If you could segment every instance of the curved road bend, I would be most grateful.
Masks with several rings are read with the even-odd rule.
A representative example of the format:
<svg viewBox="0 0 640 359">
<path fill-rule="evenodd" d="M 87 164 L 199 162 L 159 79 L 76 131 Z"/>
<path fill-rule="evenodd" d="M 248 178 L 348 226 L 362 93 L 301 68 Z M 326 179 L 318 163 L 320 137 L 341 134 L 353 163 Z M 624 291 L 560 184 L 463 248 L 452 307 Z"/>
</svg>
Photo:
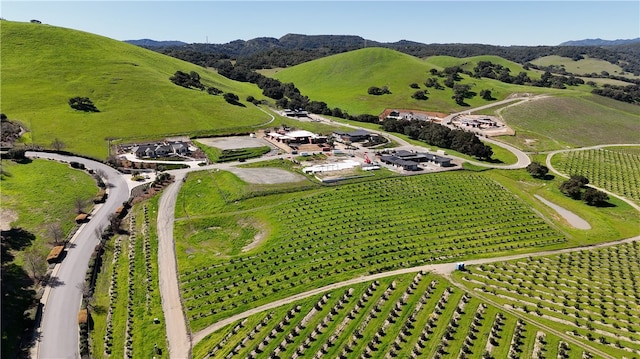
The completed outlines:
<svg viewBox="0 0 640 359">
<path fill-rule="evenodd" d="M 482 167 L 506 169 L 517 169 L 524 168 L 529 165 L 531 161 L 528 155 L 522 151 L 508 144 L 489 138 L 479 136 L 481 140 L 492 144 L 498 146 L 502 147 L 511 152 L 517 157 L 516 163 L 507 165 L 502 165 L 470 160 L 447 154 L 447 156 L 453 158 L 473 164 Z M 368 131 L 386 136 L 399 144 L 402 148 L 418 152 L 427 150 L 427 148 L 409 143 L 409 142 L 395 135 L 384 131 L 367 129 Z M 458 115 L 476 111 L 515 101 L 529 101 L 536 98 L 522 97 L 517 97 L 504 100 L 457 113 L 452 114 L 446 117 L 443 122 L 447 121 Z M 311 117 L 324 122 L 333 122 L 323 117 L 318 115 L 311 115 Z M 342 126 L 348 127 L 356 129 L 362 129 L 355 125 L 343 123 L 338 123 Z M 447 127 L 453 128 L 451 125 Z"/>
<path fill-rule="evenodd" d="M 47 286 L 41 302 L 43 303 L 43 313 L 37 333 L 39 337 L 34 349 L 34 358 L 79 358 L 79 342 L 77 316 L 81 303 L 81 289 L 77 286 L 83 284 L 90 257 L 99 241 L 95 234 L 95 229 L 109 225 L 108 216 L 116 210 L 129 196 L 129 190 L 127 184 L 118 171 L 104 164 L 91 160 L 79 157 L 39 152 L 28 151 L 26 155 L 31 158 L 41 158 L 67 162 L 74 161 L 84 164 L 86 168 L 102 171 L 106 177 L 105 181 L 108 185 L 108 196 L 106 202 L 100 206 L 92 216 L 89 222 L 83 225 L 74 237 L 74 246 L 67 248 L 66 256 L 63 261 L 55 266 L 52 275 L 57 284 L 53 287 Z"/>
<path fill-rule="evenodd" d="M 552 151 L 547 154 L 545 162 L 550 171 L 557 175 L 565 178 L 569 178 L 569 175 L 562 173 L 553 167 L 551 161 L 552 157 L 557 154 L 566 152 L 575 151 L 579 151 L 595 149 L 599 149 L 607 147 L 635 147 L 640 146 L 640 144 L 608 144 L 604 145 L 599 145 L 581 148 L 567 149 Z M 615 197 L 625 202 L 640 212 L 640 205 L 629 199 L 625 197 L 609 191 L 605 189 L 594 186 L 590 184 L 589 186 L 601 191 L 611 196 Z"/>
</svg>

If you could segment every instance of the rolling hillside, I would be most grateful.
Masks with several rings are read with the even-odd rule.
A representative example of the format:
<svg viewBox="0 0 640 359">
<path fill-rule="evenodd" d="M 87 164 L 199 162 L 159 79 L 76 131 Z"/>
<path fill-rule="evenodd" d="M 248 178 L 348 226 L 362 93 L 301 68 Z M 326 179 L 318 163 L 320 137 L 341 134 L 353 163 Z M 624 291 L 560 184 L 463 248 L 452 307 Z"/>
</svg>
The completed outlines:
<svg viewBox="0 0 640 359">
<path fill-rule="evenodd" d="M 449 87 L 442 90 L 429 89 L 428 100 L 415 100 L 410 97 L 417 89 L 409 87 L 413 83 L 417 83 L 422 90 L 427 89 L 424 85 L 425 80 L 432 76 L 429 71 L 433 69 L 441 70 L 446 67 L 460 65 L 466 70 L 472 70 L 477 61 L 490 61 L 512 68 L 512 73 L 516 74 L 520 71 L 524 71 L 521 66 L 495 56 L 482 56 L 463 59 L 446 56 L 431 57 L 424 60 L 389 49 L 377 48 L 365 48 L 312 61 L 276 72 L 273 77 L 283 82 L 293 82 L 303 93 L 312 99 L 325 102 L 331 107 L 339 107 L 353 114 L 369 113 L 378 114 L 385 108 L 407 108 L 448 112 L 461 111 L 465 108 L 457 105 L 452 99 L 453 91 Z M 554 90 L 524 86 L 516 86 L 489 79 L 472 79 L 462 74 L 463 79 L 460 83 L 472 85 L 472 91 L 478 93 L 483 89 L 490 89 L 495 98 L 502 99 L 515 92 L 555 92 Z M 380 96 L 368 95 L 367 89 L 372 86 L 380 87 L 387 86 L 392 93 Z M 477 96 L 466 102 L 472 107 L 484 105 L 489 103 Z M 530 77 L 539 77 L 532 72 Z M 444 79 L 439 78 L 441 85 Z"/>
<path fill-rule="evenodd" d="M 20 121 L 32 131 L 24 140 L 48 147 L 55 138 L 62 140 L 69 151 L 101 158 L 107 157 L 107 138 L 149 138 L 172 134 L 200 131 L 231 132 L 268 121 L 269 117 L 253 105 L 244 101 L 248 94 L 261 99 L 261 92 L 255 85 L 232 81 L 204 68 L 122 42 L 80 31 L 38 24 L 2 21 L 1 35 L 2 67 L 2 111 L 11 119 Z M 182 88 L 168 80 L 177 71 L 200 73 L 202 84 L 238 95 L 243 106 L 232 105 L 226 102 L 221 95 L 215 96 L 197 90 Z M 90 98 L 101 112 L 89 113 L 73 110 L 68 104 L 69 99 L 77 96 Z"/>
</svg>

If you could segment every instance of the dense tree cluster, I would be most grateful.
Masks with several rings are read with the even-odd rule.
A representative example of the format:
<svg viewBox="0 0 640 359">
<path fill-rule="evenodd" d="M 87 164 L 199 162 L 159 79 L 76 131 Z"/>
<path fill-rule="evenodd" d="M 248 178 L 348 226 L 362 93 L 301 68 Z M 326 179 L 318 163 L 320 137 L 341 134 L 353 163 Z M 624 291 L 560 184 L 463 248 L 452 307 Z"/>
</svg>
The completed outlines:
<svg viewBox="0 0 640 359">
<path fill-rule="evenodd" d="M 422 121 L 401 120 L 386 118 L 382 123 L 382 127 L 385 131 L 405 134 L 413 139 L 421 140 L 433 146 L 450 149 L 482 159 L 490 159 L 493 154 L 491 147 L 486 145 L 473 133 L 461 130 L 453 129 L 432 122 Z"/>
<path fill-rule="evenodd" d="M 573 175 L 567 180 L 561 183 L 560 187 L 561 192 L 570 197 L 577 199 L 581 198 L 582 189 L 590 182 L 586 177 L 579 175 Z"/>
<path fill-rule="evenodd" d="M 177 71 L 170 79 L 174 84 L 187 88 L 194 88 L 204 90 L 205 86 L 200 82 L 200 76 L 197 72 L 193 71 L 186 73 L 181 71 Z"/>
<path fill-rule="evenodd" d="M 562 193 L 574 199 L 580 199 L 584 201 L 589 205 L 594 206 L 600 206 L 605 205 L 609 198 L 607 194 L 594 188 L 585 186 L 590 182 L 587 178 L 581 175 L 574 175 L 562 183 L 559 187 Z"/>
<path fill-rule="evenodd" d="M 223 95 L 224 100 L 231 104 L 237 105 L 241 104 L 239 102 L 239 98 L 236 94 L 228 92 Z"/>
<path fill-rule="evenodd" d="M 415 92 L 414 92 L 412 96 L 411 97 L 417 100 L 427 100 L 428 98 L 427 93 L 428 95 L 428 91 L 426 90 L 420 90 Z"/>
<path fill-rule="evenodd" d="M 391 94 L 391 92 L 388 88 L 387 86 L 383 86 L 382 88 L 374 86 L 370 86 L 372 87 L 369 87 L 367 93 L 371 95 L 378 95 L 376 96 L 387 94 Z"/>
<path fill-rule="evenodd" d="M 76 110 L 87 112 L 100 112 L 90 99 L 87 97 L 73 97 L 68 100 L 68 105 L 69 103 L 70 107 Z"/>
<path fill-rule="evenodd" d="M 532 161 L 526 168 L 527 172 L 532 176 L 536 178 L 544 179 L 547 175 L 549 171 L 549 169 L 545 166 L 539 163 L 540 162 Z"/>
</svg>

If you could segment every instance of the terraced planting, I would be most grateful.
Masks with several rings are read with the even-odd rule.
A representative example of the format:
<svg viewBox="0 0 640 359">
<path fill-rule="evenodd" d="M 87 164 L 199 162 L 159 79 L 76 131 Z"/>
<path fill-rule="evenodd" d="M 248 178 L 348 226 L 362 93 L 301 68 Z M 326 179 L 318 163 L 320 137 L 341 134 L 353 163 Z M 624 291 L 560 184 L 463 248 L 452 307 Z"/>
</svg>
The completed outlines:
<svg viewBox="0 0 640 359">
<path fill-rule="evenodd" d="M 633 242 L 597 249 L 469 267 L 468 272 L 456 275 L 465 286 L 505 306 L 535 319 L 602 350 L 617 358 L 640 356 L 640 287 L 637 282 L 640 277 L 640 242 Z"/>
<path fill-rule="evenodd" d="M 491 179 L 474 173 L 458 172 L 438 175 L 391 178 L 297 193 L 283 197 L 267 196 L 251 202 L 265 208 L 245 209 L 240 213 L 235 236 L 228 221 L 232 205 L 206 217 L 202 215 L 196 219 L 176 221 L 177 252 L 182 294 L 187 317 L 194 332 L 218 320 L 280 298 L 356 276 L 470 257 L 479 257 L 557 247 L 566 242 L 566 238 L 547 223 L 516 197 Z M 251 241 L 254 234 L 267 231 L 270 237 L 255 250 L 246 253 L 236 250 L 234 256 L 221 255 L 215 244 L 218 236 L 238 247 Z M 187 186 L 208 185 L 188 180 L 185 191 L 194 191 Z M 253 224 L 266 221 L 261 227 Z"/>
<path fill-rule="evenodd" d="M 193 352 L 193 358 L 435 358 L 584 358 L 583 350 L 508 313 L 487 304 L 458 288 L 452 287 L 445 278 L 427 273 L 415 273 L 381 279 L 334 290 L 305 300 L 253 315 L 220 329 L 195 345 Z"/>
<path fill-rule="evenodd" d="M 637 147 L 614 147 L 612 148 L 607 148 L 573 151 L 556 154 L 552 159 L 552 165 L 559 171 L 567 175 L 578 174 L 585 176 L 590 180 L 590 184 L 597 186 L 626 197 L 640 204 L 640 153 Z"/>
</svg>

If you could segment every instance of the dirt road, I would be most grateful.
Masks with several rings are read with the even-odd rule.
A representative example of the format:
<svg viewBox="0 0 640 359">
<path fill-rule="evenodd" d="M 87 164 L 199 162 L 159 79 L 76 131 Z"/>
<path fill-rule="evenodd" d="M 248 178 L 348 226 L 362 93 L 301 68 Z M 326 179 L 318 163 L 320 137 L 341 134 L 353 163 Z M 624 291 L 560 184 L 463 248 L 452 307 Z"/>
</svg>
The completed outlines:
<svg viewBox="0 0 640 359">
<path fill-rule="evenodd" d="M 448 277 L 456 268 L 457 261 L 450 263 L 427 265 L 397 270 L 365 276 L 358 277 L 287 297 L 227 318 L 213 324 L 193 334 L 192 339 L 192 344 L 195 345 L 208 335 L 234 322 L 248 317 L 255 314 L 282 306 L 306 298 L 329 291 L 356 284 L 408 273 L 425 272 L 431 272 Z M 628 239 L 594 245 L 524 254 L 506 256 L 465 261 L 465 265 L 474 265 L 506 261 L 524 258 L 550 255 L 580 251 L 606 247 L 640 240 L 640 236 L 636 236 Z M 516 312 L 514 315 L 519 316 Z"/>
<path fill-rule="evenodd" d="M 179 289 L 178 272 L 173 235 L 175 205 L 178 193 L 186 174 L 184 172 L 175 174 L 175 181 L 164 190 L 159 202 L 157 222 L 158 238 L 158 254 L 159 286 L 166 327 L 170 358 L 189 358 L 191 353 L 191 342 L 187 328 L 188 328 L 183 311 Z"/>
</svg>

